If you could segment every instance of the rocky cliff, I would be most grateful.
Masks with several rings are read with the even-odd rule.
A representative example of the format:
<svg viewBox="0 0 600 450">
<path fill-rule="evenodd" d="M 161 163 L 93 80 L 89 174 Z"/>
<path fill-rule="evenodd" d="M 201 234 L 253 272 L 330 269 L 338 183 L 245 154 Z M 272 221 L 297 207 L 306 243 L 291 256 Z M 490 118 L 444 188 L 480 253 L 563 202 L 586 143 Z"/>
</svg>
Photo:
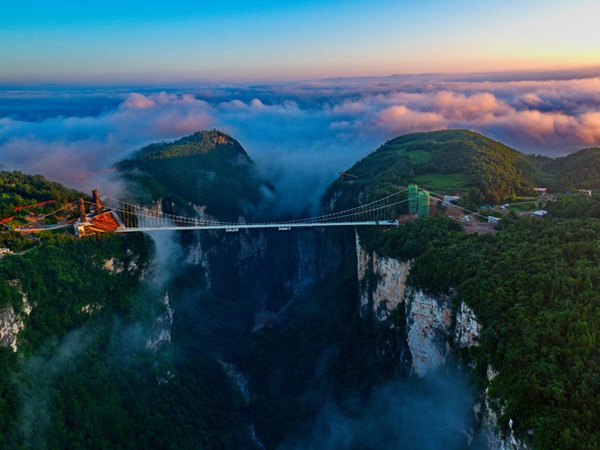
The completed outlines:
<svg viewBox="0 0 600 450">
<path fill-rule="evenodd" d="M 360 284 L 360 296 L 361 316 L 365 319 L 373 319 L 377 326 L 401 328 L 406 329 L 406 339 L 412 362 L 412 373 L 419 377 L 425 377 L 430 373 L 444 366 L 454 349 L 478 346 L 478 341 L 482 328 L 471 308 L 462 301 L 457 305 L 452 291 L 447 295 L 432 295 L 410 285 L 408 281 L 411 265 L 411 261 L 400 261 L 393 258 L 383 257 L 372 251 L 367 251 L 361 244 L 358 234 L 356 235 L 357 272 Z M 489 386 L 480 394 L 480 400 L 474 406 L 474 413 L 482 425 L 488 450 L 522 450 L 527 448 L 522 442 L 515 438 L 511 428 L 504 436 L 500 431 L 498 423 L 498 415 L 493 407 L 494 399 L 489 397 Z M 492 383 L 495 375 L 493 368 L 488 369 L 488 383 Z M 393 316 L 402 318 L 406 323 L 399 324 L 389 319 Z M 399 308 L 403 308 L 403 314 L 392 315 Z"/>
<path fill-rule="evenodd" d="M 404 302 L 407 280 L 410 268 L 410 261 L 405 262 L 386 257 L 382 257 L 373 252 L 368 252 L 361 246 L 359 236 L 355 233 L 357 258 L 357 271 L 360 284 L 360 293 L 361 315 L 364 319 L 371 315 L 379 322 L 384 322 L 388 320 L 392 311 Z"/>
<path fill-rule="evenodd" d="M 19 332 L 23 327 L 23 320 L 15 311 L 12 305 L 9 305 L 0 310 L 0 346 L 7 347 L 11 347 L 13 351 L 17 351 L 17 337 Z"/>
<path fill-rule="evenodd" d="M 0 346 L 13 348 L 11 349 L 16 352 L 18 348 L 17 344 L 19 332 L 24 328 L 24 319 L 30 314 L 32 309 L 29 303 L 27 294 L 22 291 L 20 280 L 12 280 L 11 284 L 18 290 L 22 297 L 21 313 L 17 313 L 12 305 L 8 305 L 1 309 L 0 310 Z"/>
</svg>

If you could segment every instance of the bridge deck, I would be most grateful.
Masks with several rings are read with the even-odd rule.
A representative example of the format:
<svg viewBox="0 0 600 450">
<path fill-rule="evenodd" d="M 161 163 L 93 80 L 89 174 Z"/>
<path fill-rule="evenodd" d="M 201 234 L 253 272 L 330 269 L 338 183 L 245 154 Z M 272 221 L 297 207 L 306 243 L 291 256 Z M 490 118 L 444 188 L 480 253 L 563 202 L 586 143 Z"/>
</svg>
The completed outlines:
<svg viewBox="0 0 600 450">
<path fill-rule="evenodd" d="M 133 232 L 144 232 L 162 230 L 171 230 L 175 231 L 188 230 L 216 230 L 237 231 L 241 229 L 265 229 L 274 228 L 284 230 L 294 228 L 326 227 L 337 226 L 366 226 L 379 225 L 386 226 L 397 225 L 397 221 L 384 220 L 384 221 L 337 222 L 311 223 L 262 223 L 237 224 L 237 223 L 213 225 L 177 226 L 143 227 L 127 228 L 129 227 L 122 228 L 116 231 L 120 233 Z"/>
</svg>

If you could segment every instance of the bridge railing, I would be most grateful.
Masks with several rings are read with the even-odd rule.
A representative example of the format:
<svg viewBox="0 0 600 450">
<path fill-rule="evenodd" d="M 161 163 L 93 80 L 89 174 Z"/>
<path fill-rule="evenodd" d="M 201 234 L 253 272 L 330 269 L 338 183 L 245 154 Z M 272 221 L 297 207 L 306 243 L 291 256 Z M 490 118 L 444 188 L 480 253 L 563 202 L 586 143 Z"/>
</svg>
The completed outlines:
<svg viewBox="0 0 600 450">
<path fill-rule="evenodd" d="M 345 210 L 308 218 L 274 222 L 263 222 L 247 224 L 243 223 L 220 221 L 199 217 L 194 218 L 164 213 L 158 210 L 127 203 L 120 200 L 105 196 L 103 201 L 118 212 L 125 227 L 130 230 L 139 229 L 191 229 L 225 227 L 229 228 L 244 227 L 258 228 L 262 226 L 267 227 L 277 227 L 322 225 L 340 223 L 369 223 L 388 222 L 398 217 L 391 217 L 393 212 L 397 211 L 397 207 L 411 200 L 399 196 L 408 189 L 403 189 L 383 198 Z"/>
</svg>

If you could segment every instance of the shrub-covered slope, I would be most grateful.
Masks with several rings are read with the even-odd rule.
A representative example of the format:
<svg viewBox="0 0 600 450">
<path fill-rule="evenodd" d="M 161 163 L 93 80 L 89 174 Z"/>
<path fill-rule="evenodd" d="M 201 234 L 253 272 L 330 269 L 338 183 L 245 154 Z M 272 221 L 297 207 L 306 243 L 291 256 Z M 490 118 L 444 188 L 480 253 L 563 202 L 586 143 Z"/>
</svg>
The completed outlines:
<svg viewBox="0 0 600 450">
<path fill-rule="evenodd" d="M 208 214 L 224 218 L 235 218 L 244 212 L 248 213 L 261 202 L 261 187 L 272 188 L 260 180 L 254 164 L 242 147 L 236 140 L 225 134 L 215 130 L 198 132 L 171 143 L 160 143 L 152 144 L 140 150 L 133 158 L 120 162 L 117 166 L 127 179 L 137 182 L 141 191 L 150 195 L 152 199 L 168 197 L 176 201 L 191 202 L 198 205 L 206 205 Z"/>
<path fill-rule="evenodd" d="M 586 148 L 563 157 L 553 159 L 542 157 L 532 157 L 531 159 L 539 173 L 539 178 L 549 187 L 555 189 L 600 189 L 600 148 Z"/>
<path fill-rule="evenodd" d="M 449 130 L 405 135 L 390 140 L 374 152 L 354 165 L 348 172 L 359 178 L 348 178 L 349 182 L 343 184 L 339 181 L 333 185 L 325 196 L 325 200 L 332 197 L 333 191 L 341 189 L 341 198 L 349 197 L 355 200 L 364 189 L 377 190 L 382 194 L 393 191 L 392 186 L 405 186 L 410 183 L 415 183 L 424 188 L 434 191 L 461 191 L 467 194 L 468 200 L 479 203 L 488 202 L 493 203 L 519 195 L 534 195 L 534 171 L 523 154 L 504 145 L 479 134 L 463 130 Z"/>
</svg>

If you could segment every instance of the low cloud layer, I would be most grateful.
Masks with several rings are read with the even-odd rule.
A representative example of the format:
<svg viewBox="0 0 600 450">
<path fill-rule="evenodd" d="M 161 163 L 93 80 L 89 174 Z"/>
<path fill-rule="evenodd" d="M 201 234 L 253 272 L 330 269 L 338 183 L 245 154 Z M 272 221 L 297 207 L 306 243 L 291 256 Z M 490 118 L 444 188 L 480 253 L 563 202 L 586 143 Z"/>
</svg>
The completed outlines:
<svg viewBox="0 0 600 450">
<path fill-rule="evenodd" d="M 365 399 L 344 399 L 342 404 L 328 403 L 320 412 L 315 420 L 311 422 L 295 436 L 291 437 L 281 445 L 282 450 L 300 450 L 367 449 L 436 450 L 481 449 L 486 448 L 484 436 L 473 430 L 475 425 L 472 408 L 474 400 L 473 390 L 466 384 L 464 373 L 433 373 L 423 380 L 390 383 L 376 389 Z"/>
<path fill-rule="evenodd" d="M 89 176 L 82 181 L 72 175 L 85 174 L 108 167 L 142 146 L 155 141 L 173 140 L 201 129 L 218 128 L 238 139 L 268 178 L 276 184 L 286 205 L 299 212 L 310 202 L 314 205 L 325 187 L 335 178 L 339 170 L 346 169 L 390 138 L 412 132 L 459 128 L 477 131 L 524 152 L 554 156 L 566 154 L 581 148 L 600 145 L 600 77 L 534 81 L 462 81 L 441 76 L 327 80 L 317 82 L 235 86 L 176 87 L 162 91 L 143 89 L 128 92 L 121 89 L 97 91 L 0 91 L 0 142 L 0 163 L 4 169 L 18 169 L 43 174 L 76 187 L 110 189 L 105 176 Z"/>
</svg>

